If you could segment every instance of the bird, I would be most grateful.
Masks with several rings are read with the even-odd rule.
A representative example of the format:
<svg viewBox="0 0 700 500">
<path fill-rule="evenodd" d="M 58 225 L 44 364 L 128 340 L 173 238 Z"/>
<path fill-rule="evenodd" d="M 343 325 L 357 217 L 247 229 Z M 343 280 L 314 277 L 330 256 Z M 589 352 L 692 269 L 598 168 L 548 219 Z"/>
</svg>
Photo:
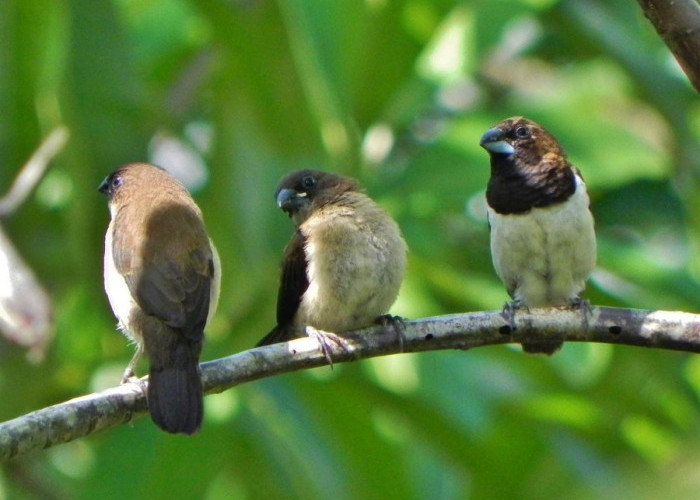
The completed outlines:
<svg viewBox="0 0 700 500">
<path fill-rule="evenodd" d="M 123 374 L 123 384 L 134 376 L 134 368 L 142 353 L 146 354 L 150 365 L 147 398 L 151 418 L 158 427 L 169 433 L 193 434 L 200 428 L 203 415 L 203 392 L 198 363 L 204 337 L 204 328 L 215 312 L 218 301 L 221 271 L 218 254 L 206 231 L 201 211 L 184 186 L 162 168 L 146 163 L 132 163 L 119 168 L 105 178 L 98 188 L 107 198 L 111 219 L 105 237 L 104 268 L 104 286 L 120 330 L 137 345 L 137 351 Z"/>
<path fill-rule="evenodd" d="M 581 172 L 570 163 L 562 147 L 555 137 L 535 122 L 519 116 L 504 120 L 485 132 L 479 143 L 490 155 L 490 176 L 486 190 L 487 214 L 490 230 L 490 245 L 494 269 L 513 300 L 503 311 L 510 314 L 511 327 L 515 309 L 553 306 L 588 307 L 579 296 L 596 264 L 596 239 L 589 198 Z M 548 339 L 544 341 L 523 342 L 525 352 L 553 354 L 563 345 L 562 340 Z"/>
<path fill-rule="evenodd" d="M 396 300 L 405 273 L 407 247 L 397 223 L 378 205 L 366 195 L 356 180 L 329 172 L 305 169 L 290 173 L 280 181 L 275 194 L 278 207 L 292 219 L 296 229 L 284 252 L 277 301 L 277 325 L 256 344 L 260 346 L 286 341 L 305 335 L 317 338 L 324 353 L 332 365 L 323 337 L 317 334 L 344 332 L 365 327 L 377 322 L 385 325 L 400 323 L 400 318 L 386 314 Z"/>
</svg>

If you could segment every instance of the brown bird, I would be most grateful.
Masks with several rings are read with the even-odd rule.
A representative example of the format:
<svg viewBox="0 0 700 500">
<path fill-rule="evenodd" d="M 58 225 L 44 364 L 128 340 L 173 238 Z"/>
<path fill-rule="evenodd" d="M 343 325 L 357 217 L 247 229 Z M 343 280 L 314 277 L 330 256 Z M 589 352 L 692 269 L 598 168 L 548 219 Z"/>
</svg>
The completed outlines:
<svg viewBox="0 0 700 500">
<path fill-rule="evenodd" d="M 134 367 L 142 352 L 146 353 L 150 366 L 147 400 L 152 420 L 163 430 L 173 433 L 192 434 L 200 428 L 203 414 L 203 394 L 198 362 L 202 346 L 205 325 L 216 309 L 219 294 L 220 266 L 216 249 L 207 235 L 200 210 L 184 187 L 164 170 L 150 164 L 136 163 L 119 168 L 101 183 L 99 190 L 107 196 L 111 217 L 105 240 L 104 271 L 105 290 L 122 332 L 139 347 L 125 372 L 123 382 L 134 375 Z"/>
<path fill-rule="evenodd" d="M 277 326 L 257 344 L 258 346 L 286 341 L 304 334 L 315 336 L 315 328 L 324 332 L 342 332 L 368 326 L 377 321 L 392 321 L 396 319 L 385 315 L 396 299 L 405 272 L 407 247 L 396 224 L 390 216 L 365 194 L 355 180 L 330 173 L 312 170 L 295 171 L 281 180 L 276 192 L 277 205 L 293 219 L 297 230 L 284 252 L 277 306 Z"/>
<path fill-rule="evenodd" d="M 578 169 L 571 165 L 558 141 L 540 125 L 521 117 L 513 117 L 503 121 L 485 133 L 479 142 L 490 154 L 491 173 L 486 192 L 493 264 L 498 275 L 514 302 L 507 307 L 512 315 L 517 307 L 578 306 L 583 304 L 579 296 L 596 263 L 596 240 L 589 199 L 584 182 Z M 552 340 L 545 342 L 523 343 L 525 351 L 552 354 L 561 347 L 562 341 Z"/>
</svg>

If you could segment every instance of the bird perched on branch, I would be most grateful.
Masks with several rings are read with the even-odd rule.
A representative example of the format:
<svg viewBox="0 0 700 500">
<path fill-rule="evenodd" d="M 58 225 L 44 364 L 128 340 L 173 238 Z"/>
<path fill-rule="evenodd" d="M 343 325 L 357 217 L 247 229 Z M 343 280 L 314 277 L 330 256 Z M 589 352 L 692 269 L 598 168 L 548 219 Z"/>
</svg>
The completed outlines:
<svg viewBox="0 0 700 500">
<path fill-rule="evenodd" d="M 192 434 L 200 428 L 203 414 L 203 394 L 198 362 L 202 346 L 204 328 L 216 308 L 219 293 L 220 265 L 216 249 L 207 235 L 200 210 L 184 187 L 164 170 L 149 164 L 138 163 L 127 165 L 115 171 L 100 184 L 99 190 L 107 196 L 111 217 L 105 240 L 104 271 L 105 288 L 113 311 L 123 333 L 137 344 L 137 350 L 125 372 L 123 382 L 134 375 L 135 364 L 144 350 L 150 364 L 149 380 L 147 396 L 149 411 L 154 422 L 166 432 Z"/>
<path fill-rule="evenodd" d="M 596 263 L 596 240 L 589 199 L 584 182 L 578 169 L 571 165 L 558 141 L 540 125 L 521 117 L 514 117 L 505 120 L 490 129 L 482 136 L 480 144 L 490 155 L 491 173 L 486 192 L 487 210 L 490 232 L 492 259 L 496 272 L 514 301 L 505 307 L 512 325 L 513 314 L 518 307 L 581 306 L 579 295 Z M 525 351 L 552 354 L 561 347 L 563 341 L 553 341 L 522 343 Z"/>
<path fill-rule="evenodd" d="M 355 180 L 330 173 L 312 170 L 300 170 L 292 173 L 282 179 L 276 191 L 277 204 L 294 222 L 296 231 L 284 252 L 277 304 L 277 326 L 256 345 L 260 346 L 286 341 L 304 334 L 316 337 L 328 358 L 323 338 L 318 337 L 317 332 L 339 332 L 366 327 L 378 320 L 394 320 L 386 314 L 397 297 L 405 271 L 407 247 L 395 222 L 389 215 L 364 193 Z"/>
</svg>

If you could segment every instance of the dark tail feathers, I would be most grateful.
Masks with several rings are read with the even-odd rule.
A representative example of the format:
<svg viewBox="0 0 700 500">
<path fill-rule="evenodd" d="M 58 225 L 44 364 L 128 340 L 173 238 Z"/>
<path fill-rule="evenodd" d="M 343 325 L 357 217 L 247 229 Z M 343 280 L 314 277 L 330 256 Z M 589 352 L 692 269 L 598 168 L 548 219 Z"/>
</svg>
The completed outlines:
<svg viewBox="0 0 700 500">
<path fill-rule="evenodd" d="M 288 341 L 294 338 L 294 335 L 290 334 L 290 328 L 284 328 L 277 326 L 264 337 L 254 346 L 259 347 Z"/>
<path fill-rule="evenodd" d="M 197 357 L 192 351 L 192 347 L 185 342 L 177 346 L 176 351 L 170 360 L 169 366 L 157 366 L 151 365 L 148 392 L 148 404 L 151 417 L 155 424 L 166 432 L 174 433 L 193 434 L 200 428 L 203 416 L 203 393 Z"/>
<path fill-rule="evenodd" d="M 556 353 L 563 345 L 563 341 L 559 340 L 550 340 L 545 340 L 522 342 L 522 347 L 525 352 L 532 354 L 544 354 L 550 356 Z"/>
</svg>

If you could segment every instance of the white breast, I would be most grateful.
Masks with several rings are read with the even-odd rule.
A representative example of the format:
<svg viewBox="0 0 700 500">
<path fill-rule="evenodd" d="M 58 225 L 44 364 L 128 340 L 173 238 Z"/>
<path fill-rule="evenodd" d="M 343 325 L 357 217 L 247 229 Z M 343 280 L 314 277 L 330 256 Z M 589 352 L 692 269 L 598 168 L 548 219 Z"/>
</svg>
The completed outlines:
<svg viewBox="0 0 700 500">
<path fill-rule="evenodd" d="M 105 239 L 104 266 L 104 284 L 108 299 L 113 312 L 117 318 L 119 329 L 130 339 L 138 343 L 142 342 L 141 334 L 128 328 L 131 313 L 133 308 L 138 308 L 138 306 L 132 298 L 130 291 L 123 277 L 117 270 L 115 266 L 112 251 L 112 243 L 113 223 L 110 222 Z"/>
<path fill-rule="evenodd" d="M 534 208 L 526 214 L 500 215 L 488 207 L 488 216 L 491 227 L 491 247 L 493 263 L 497 273 L 514 299 L 522 301 L 524 305 L 535 307 L 561 305 L 574 298 L 583 290 L 586 280 L 595 266 L 596 256 L 596 243 L 593 218 L 589 208 L 589 199 L 583 182 L 577 175 L 575 192 L 566 202 L 545 208 Z"/>
</svg>

